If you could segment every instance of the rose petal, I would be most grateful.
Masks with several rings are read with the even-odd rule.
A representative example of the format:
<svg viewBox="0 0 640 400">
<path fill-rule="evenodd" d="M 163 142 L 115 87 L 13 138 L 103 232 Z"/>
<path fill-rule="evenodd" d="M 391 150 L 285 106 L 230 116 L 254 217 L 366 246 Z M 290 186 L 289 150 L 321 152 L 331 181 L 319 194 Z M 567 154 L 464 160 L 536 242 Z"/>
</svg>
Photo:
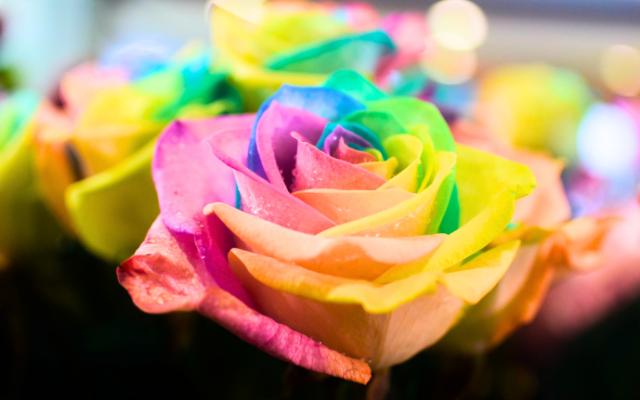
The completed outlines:
<svg viewBox="0 0 640 400">
<path fill-rule="evenodd" d="M 448 236 L 430 259 L 426 265 L 410 265 L 406 267 L 402 266 L 391 269 L 376 280 L 380 283 L 391 282 L 401 279 L 408 279 L 419 271 L 440 271 L 456 265 L 484 248 L 503 232 L 510 220 L 515 207 L 515 200 L 513 194 L 508 191 L 504 191 L 494 195 L 487 207 L 465 224 Z"/>
<path fill-rule="evenodd" d="M 341 69 L 332 73 L 327 79 L 323 86 L 330 88 L 337 89 L 351 96 L 361 102 L 379 100 L 387 97 L 387 95 L 376 86 L 357 72 L 349 69 Z"/>
<path fill-rule="evenodd" d="M 463 224 L 483 209 L 491 199 L 497 188 L 507 188 L 513 191 L 517 198 L 523 197 L 533 190 L 536 184 L 535 177 L 527 166 L 485 152 L 461 145 L 458 145 L 459 158 L 456 179 L 458 184 L 461 206 L 461 223 Z"/>
<path fill-rule="evenodd" d="M 515 329 L 521 325 L 530 321 L 535 315 L 553 276 L 554 269 L 551 263 L 537 261 L 538 245 L 530 245 L 522 248 L 500 283 L 482 301 L 472 308 L 446 338 L 444 344 L 465 352 L 478 353 L 483 352 L 496 345 Z"/>
<path fill-rule="evenodd" d="M 423 141 L 429 140 L 433 142 L 435 149 L 441 151 L 455 151 L 455 143 L 449 129 L 448 125 L 437 108 L 433 104 L 409 97 L 395 97 L 374 101 L 367 104 L 368 111 L 381 111 L 389 114 L 404 127 L 409 128 L 416 125 L 423 125 L 429 128 L 424 131 L 418 131 L 418 133 L 423 134 L 424 138 L 418 137 Z"/>
<path fill-rule="evenodd" d="M 242 210 L 263 219 L 294 230 L 307 233 L 317 233 L 335 225 L 334 223 L 322 214 L 290 194 L 281 192 L 258 177 L 251 177 L 242 173 L 237 172 L 234 174 L 241 199 L 241 206 Z"/>
<path fill-rule="evenodd" d="M 277 188 L 284 191 L 288 191 L 287 186 L 292 180 L 291 173 L 294 165 L 297 143 L 295 139 L 291 137 L 291 132 L 299 132 L 308 140 L 314 143 L 318 140 L 322 133 L 327 121 L 310 112 L 295 108 L 283 106 L 278 101 L 273 101 L 257 122 L 256 131 L 256 142 L 261 164 L 267 179 Z"/>
<path fill-rule="evenodd" d="M 469 303 L 474 304 L 481 300 L 486 294 L 498 284 L 513 261 L 520 245 L 519 241 L 511 241 L 488 250 L 481 253 L 470 261 L 464 264 L 459 268 L 449 269 L 444 278 L 444 282 L 447 288 L 453 293 L 464 300 Z"/>
<path fill-rule="evenodd" d="M 387 180 L 392 178 L 394 174 L 398 167 L 398 162 L 395 157 L 391 157 L 386 160 L 382 161 L 365 162 L 358 164 L 358 168 L 359 167 L 377 176 L 386 181 L 384 184 L 379 186 L 378 189 L 385 188 L 385 184 L 389 182 Z M 397 187 L 399 186 L 387 185 L 386 187 Z"/>
<path fill-rule="evenodd" d="M 321 149 L 327 154 L 332 155 L 341 142 L 346 146 L 347 141 L 350 144 L 354 144 L 364 149 L 373 148 L 373 145 L 363 138 L 339 125 L 337 125 L 330 134 L 324 138 L 324 142 Z M 317 138 L 314 142 L 318 142 Z"/>
<path fill-rule="evenodd" d="M 375 189 L 385 183 L 384 179 L 362 168 L 344 161 L 336 159 L 325 153 L 319 150 L 314 146 L 299 140 L 298 144 L 295 168 L 293 172 L 294 177 L 293 188 L 294 191 L 309 189 L 325 188 L 340 189 L 367 190 Z"/>
<path fill-rule="evenodd" d="M 276 281 L 300 281 L 300 274 L 316 277 L 320 281 L 328 281 L 328 276 L 316 273 L 295 265 L 280 262 L 272 258 L 240 250 L 235 248 L 230 254 L 230 260 L 233 268 L 266 314 L 352 357 L 367 359 L 374 370 L 382 369 L 402 362 L 434 343 L 444 335 L 455 322 L 464 302 L 439 285 L 432 285 L 429 290 L 412 301 L 383 314 L 370 314 L 357 305 L 328 303 L 313 296 L 302 295 L 280 288 Z M 333 278 L 335 284 L 344 280 Z"/>
<path fill-rule="evenodd" d="M 147 239 L 132 258 L 123 263 L 118 269 L 118 280 L 129 292 L 136 305 L 146 312 L 159 313 L 178 311 L 196 310 L 215 321 L 241 338 L 274 356 L 312 370 L 365 384 L 370 378 L 371 372 L 369 367 L 365 362 L 345 356 L 302 334 L 248 307 L 242 302 L 220 288 L 202 283 L 208 279 L 200 272 L 204 269 L 199 261 L 192 241 L 187 240 L 190 235 L 182 234 L 183 238 L 179 241 L 158 218 L 154 224 Z"/>
<path fill-rule="evenodd" d="M 415 195 L 404 190 L 398 189 L 391 189 L 370 191 L 356 190 L 314 189 L 295 192 L 292 194 L 325 215 L 337 224 L 344 224 L 348 222 L 364 218 L 371 215 L 384 211 L 415 196 Z"/>
<path fill-rule="evenodd" d="M 256 138 L 257 132 L 257 126 L 262 116 L 270 107 L 272 102 L 276 101 L 285 107 L 291 107 L 307 111 L 327 120 L 332 121 L 336 120 L 355 111 L 363 109 L 364 105 L 347 95 L 337 90 L 320 87 L 300 87 L 284 85 L 263 104 L 257 114 L 256 119 L 252 133 L 248 154 L 248 167 L 262 177 L 266 177 L 259 155 Z"/>
<path fill-rule="evenodd" d="M 382 212 L 329 229 L 321 233 L 320 236 L 331 237 L 352 235 L 413 236 L 428 233 L 430 225 L 439 225 L 439 221 L 434 221 L 433 216 L 437 210 L 441 186 L 445 180 L 451 176 L 451 172 L 455 164 L 455 154 L 442 152 L 438 154 L 438 162 L 441 166 L 436 177 L 428 189 L 408 200 Z"/>
<path fill-rule="evenodd" d="M 159 139 L 153 163 L 153 176 L 158 196 L 163 221 L 173 230 L 177 232 L 193 233 L 197 230 L 203 207 L 210 202 L 219 201 L 235 205 L 235 182 L 232 172 L 217 157 L 212 157 L 209 143 L 203 139 L 208 131 L 212 135 L 232 129 L 238 133 L 231 137 L 232 142 L 218 143 L 232 153 L 246 147 L 253 116 L 228 116 L 216 118 L 206 122 L 184 122 L 178 121 L 171 124 Z"/>
<path fill-rule="evenodd" d="M 377 161 L 376 157 L 373 155 L 364 151 L 357 150 L 348 146 L 342 137 L 340 138 L 335 153 L 332 155 L 336 158 L 353 164 L 365 163 L 366 162 Z"/>
<path fill-rule="evenodd" d="M 507 147 L 496 141 L 483 127 L 462 121 L 457 123 L 453 128 L 458 142 L 493 153 L 514 161 L 528 166 L 536 177 L 537 188 L 530 194 L 519 201 L 517 205 L 514 220 L 528 225 L 546 227 L 552 227 L 569 219 L 571 212 L 568 200 L 561 181 L 562 163 L 544 155 L 528 151 Z"/>
<path fill-rule="evenodd" d="M 109 260 L 120 261 L 130 255 L 143 240 L 146 232 L 159 212 L 156 195 L 152 182 L 150 166 L 155 144 L 152 142 L 128 159 L 113 168 L 70 185 L 66 191 L 66 207 L 73 226 L 81 242 L 97 255 Z"/>
<path fill-rule="evenodd" d="M 208 205 L 205 212 L 211 216 L 216 215 L 235 236 L 237 242 L 245 249 L 283 261 L 297 264 L 311 270 L 327 274 L 357 279 L 373 280 L 391 266 L 415 262 L 428 256 L 442 241 L 444 235 L 434 235 L 400 239 L 349 237 L 330 239 L 323 238 L 290 230 L 249 215 L 222 203 Z"/>
<path fill-rule="evenodd" d="M 348 69 L 355 70 L 368 75 L 372 75 L 380 64 L 381 58 L 392 54 L 395 50 L 395 46 L 387 34 L 381 31 L 368 32 L 349 35 L 343 35 L 335 39 L 297 49 L 292 53 L 280 55 L 266 61 L 265 65 L 267 69 L 307 73 L 309 72 L 327 74 L 340 69 Z"/>
</svg>

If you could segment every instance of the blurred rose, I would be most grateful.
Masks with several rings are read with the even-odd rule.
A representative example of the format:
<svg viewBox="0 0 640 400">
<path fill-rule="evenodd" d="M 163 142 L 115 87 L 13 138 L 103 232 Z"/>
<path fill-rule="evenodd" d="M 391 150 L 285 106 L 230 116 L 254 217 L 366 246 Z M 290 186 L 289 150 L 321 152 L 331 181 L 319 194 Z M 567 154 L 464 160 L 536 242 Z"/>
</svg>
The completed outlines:
<svg viewBox="0 0 640 400">
<path fill-rule="evenodd" d="M 593 95 L 583 78 L 575 72 L 542 64 L 524 64 L 494 68 L 481 78 L 475 116 L 486 126 L 489 131 L 506 144 L 539 151 L 549 151 L 572 162 L 576 155 L 576 136 L 579 123 L 592 100 Z"/>
<path fill-rule="evenodd" d="M 232 12 L 222 7 L 212 7 L 211 22 L 213 41 L 219 54 L 229 69 L 234 81 L 240 88 L 249 110 L 255 110 L 268 97 L 283 84 L 311 85 L 320 84 L 334 71 L 342 69 L 354 69 L 380 83 L 388 84 L 395 71 L 417 65 L 425 46 L 426 36 L 425 18 L 412 13 L 396 13 L 383 18 L 367 3 L 327 4 L 304 2 L 267 2 L 261 10 L 263 14 L 252 18 Z"/>
<path fill-rule="evenodd" d="M 237 110 L 239 106 L 237 97 L 227 85 L 225 75 L 209 72 L 209 59 L 200 54 L 189 54 L 138 80 L 131 80 L 127 70 L 91 64 L 82 65 L 71 70 L 60 82 L 58 98 L 42 105 L 36 123 L 37 163 L 43 195 L 63 225 L 96 254 L 109 260 L 122 260 L 140 243 L 158 211 L 156 196 L 151 179 L 150 166 L 155 139 L 164 127 L 175 117 L 204 117 Z"/>
<path fill-rule="evenodd" d="M 534 200 L 515 201 L 532 191 L 536 180 L 528 167 L 497 155 L 454 142 L 446 123 L 434 105 L 413 98 L 388 96 L 353 71 L 334 73 L 322 87 L 284 86 L 253 115 L 219 118 L 196 123 L 176 122 L 167 129 L 158 143 L 153 164 L 153 173 L 162 211 L 136 254 L 120 266 L 118 278 L 141 310 L 154 313 L 196 309 L 265 351 L 306 368 L 363 383 L 369 381 L 370 369 L 380 370 L 402 362 L 435 343 L 493 290 L 528 288 L 537 292 L 550 267 L 541 255 L 533 267 L 529 261 L 541 245 L 541 237 L 552 235 L 559 222 L 568 218 L 568 208 L 557 183 L 560 165 L 535 158 L 532 166 L 542 179 L 541 191 Z M 468 341 L 476 343 L 475 331 L 467 332 Z M 544 228 L 532 226 L 537 220 Z"/>
<path fill-rule="evenodd" d="M 33 119 L 38 103 L 38 97 L 30 93 L 21 92 L 0 100 L 0 266 L 16 258 L 31 257 L 39 255 L 42 251 L 54 245 L 60 233 L 53 218 L 47 210 L 40 198 L 37 188 L 34 164 L 33 139 Z"/>
<path fill-rule="evenodd" d="M 588 328 L 608 315 L 639 297 L 640 293 L 640 208 L 636 203 L 601 213 L 615 218 L 612 230 L 606 235 L 598 268 L 583 274 L 570 275 L 559 281 L 547 297 L 533 326 L 527 332 L 527 337 L 542 342 L 555 342 L 559 339 L 568 339 Z"/>
</svg>

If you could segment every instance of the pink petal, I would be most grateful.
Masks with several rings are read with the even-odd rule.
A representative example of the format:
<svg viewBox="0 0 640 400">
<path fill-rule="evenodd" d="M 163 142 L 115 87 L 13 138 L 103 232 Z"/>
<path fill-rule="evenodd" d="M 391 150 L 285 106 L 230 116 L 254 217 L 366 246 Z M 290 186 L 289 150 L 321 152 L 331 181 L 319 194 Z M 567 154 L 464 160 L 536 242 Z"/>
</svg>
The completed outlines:
<svg viewBox="0 0 640 400">
<path fill-rule="evenodd" d="M 235 204 L 235 183 L 231 170 L 211 154 L 210 146 L 204 139 L 232 129 L 236 132 L 233 136 L 227 135 L 227 140 L 221 144 L 230 153 L 246 153 L 253 116 L 234 116 L 230 117 L 221 117 L 203 122 L 195 122 L 177 121 L 170 125 L 159 139 L 153 163 L 153 175 L 158 195 L 162 218 L 169 228 L 178 232 L 195 233 L 202 218 L 202 208 L 210 202 L 219 201 L 229 204 Z"/>
<path fill-rule="evenodd" d="M 294 171 L 294 180 L 293 191 L 324 188 L 329 189 L 373 190 L 385 183 L 384 179 L 358 166 L 345 161 L 336 159 L 321 151 L 311 144 L 302 141 L 298 141 L 296 164 Z"/>
<path fill-rule="evenodd" d="M 288 228 L 301 232 L 315 234 L 335 225 L 332 221 L 318 211 L 287 192 L 283 193 L 261 179 L 252 177 L 238 172 L 235 175 L 241 198 L 242 210 L 263 219 Z"/>
<path fill-rule="evenodd" d="M 161 313 L 192 310 L 201 302 L 206 290 L 204 282 L 211 281 L 203 270 L 197 271 L 194 265 L 198 265 L 198 254 L 193 242 L 189 242 L 188 237 L 181 241 L 169 231 L 159 216 L 150 229 L 146 239 L 137 250 L 134 255 L 121 264 L 117 271 L 118 280 L 128 291 L 137 307 L 148 313 Z"/>
<path fill-rule="evenodd" d="M 217 158 L 233 171 L 239 195 L 242 210 L 269 221 L 292 229 L 307 233 L 317 233 L 336 224 L 318 211 L 287 192 L 276 189 L 273 185 L 259 176 L 242 163 L 220 150 L 213 142 L 212 147 Z M 222 141 L 225 141 L 225 133 L 216 137 Z M 228 134 L 233 135 L 231 130 Z"/>
<path fill-rule="evenodd" d="M 187 234 L 172 234 L 158 217 L 152 227 L 147 238 L 133 257 L 123 263 L 117 271 L 119 281 L 129 292 L 136 305 L 144 311 L 152 313 L 163 313 L 177 311 L 197 310 L 248 342 L 274 356 L 308 369 L 365 384 L 369 381 L 371 374 L 369 366 L 363 361 L 354 359 L 339 353 L 308 337 L 256 311 L 229 293 L 212 284 L 210 279 L 203 275 L 204 268 L 196 254 L 192 236 Z"/>
</svg>

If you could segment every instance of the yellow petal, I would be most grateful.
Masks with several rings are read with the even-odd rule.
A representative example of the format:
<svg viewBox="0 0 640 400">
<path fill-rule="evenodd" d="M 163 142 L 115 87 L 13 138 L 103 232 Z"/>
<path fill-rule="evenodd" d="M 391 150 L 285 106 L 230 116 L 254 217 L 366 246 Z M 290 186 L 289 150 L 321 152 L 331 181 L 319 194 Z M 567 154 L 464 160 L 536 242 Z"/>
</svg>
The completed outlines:
<svg viewBox="0 0 640 400">
<path fill-rule="evenodd" d="M 537 261 L 538 245 L 530 245 L 522 248 L 518 253 L 516 258 L 499 284 L 475 306 L 470 308 L 461 321 L 445 339 L 443 345 L 455 348 L 460 351 L 474 353 L 483 352 L 498 344 L 516 328 L 532 320 L 536 313 L 548 288 L 554 273 L 554 266 L 550 263 Z"/>
<path fill-rule="evenodd" d="M 512 192 L 506 191 L 493 196 L 491 202 L 479 214 L 448 236 L 425 265 L 416 265 L 402 266 L 390 269 L 376 280 L 379 284 L 409 278 L 419 271 L 443 271 L 458 264 L 468 257 L 479 251 L 492 242 L 504 229 L 510 221 L 515 207 L 515 200 Z"/>
<path fill-rule="evenodd" d="M 379 176 L 386 180 L 390 179 L 394 174 L 398 166 L 398 161 L 395 157 L 391 157 L 386 160 L 382 161 L 374 161 L 359 163 L 358 165 L 366 170 Z"/>
<path fill-rule="evenodd" d="M 411 236 L 425 234 L 431 221 L 432 213 L 437 207 L 435 199 L 439 192 L 440 186 L 450 174 L 455 164 L 455 154 L 446 152 L 439 152 L 436 157 L 439 168 L 438 172 L 432 183 L 427 189 L 410 199 L 382 212 L 325 230 L 318 235 L 325 237 L 333 237 L 350 235 L 381 236 Z"/>
<path fill-rule="evenodd" d="M 513 192 L 516 198 L 523 197 L 532 191 L 536 184 L 535 177 L 527 166 L 478 150 L 462 145 L 457 145 L 458 159 L 456 177 L 458 184 L 461 208 L 461 223 L 463 224 L 484 209 L 493 196 L 495 192 L 507 189 Z"/>
<path fill-rule="evenodd" d="M 448 270 L 444 276 L 443 281 L 447 288 L 454 294 L 463 299 L 468 303 L 473 304 L 477 303 L 481 299 L 492 289 L 496 286 L 511 264 L 515 257 L 520 244 L 518 241 L 512 241 L 499 246 L 482 253 L 468 262 L 464 264 L 459 268 Z"/>
<path fill-rule="evenodd" d="M 434 286 L 432 290 L 397 308 L 391 312 L 372 315 L 358 305 L 325 303 L 316 296 L 300 296 L 280 290 L 275 283 L 272 274 L 284 276 L 291 280 L 300 282 L 298 274 L 301 270 L 319 277 L 323 275 L 308 271 L 293 264 L 282 263 L 272 258 L 240 250 L 235 248 L 230 254 L 230 262 L 234 271 L 259 305 L 262 311 L 276 320 L 312 337 L 333 349 L 353 357 L 367 360 L 375 371 L 403 362 L 425 348 L 433 344 L 445 334 L 457 320 L 464 303 L 458 298 L 452 295 L 443 286 Z M 336 283 L 343 282 L 342 278 L 328 277 Z M 323 284 L 319 281 L 313 284 L 320 289 Z"/>
<path fill-rule="evenodd" d="M 144 148 L 115 167 L 71 185 L 66 191 L 66 203 L 69 214 L 79 239 L 91 250 L 105 259 L 120 261 L 130 254 L 144 239 L 147 230 L 159 212 L 156 195 L 151 176 L 151 163 L 155 142 L 151 142 Z"/>
</svg>

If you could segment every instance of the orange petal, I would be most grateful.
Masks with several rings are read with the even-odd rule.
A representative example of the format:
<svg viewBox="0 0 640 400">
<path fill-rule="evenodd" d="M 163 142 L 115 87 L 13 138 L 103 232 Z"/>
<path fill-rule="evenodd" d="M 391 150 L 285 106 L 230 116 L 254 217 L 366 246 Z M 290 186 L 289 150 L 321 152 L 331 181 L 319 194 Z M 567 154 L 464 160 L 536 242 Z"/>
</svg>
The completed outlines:
<svg viewBox="0 0 640 400">
<path fill-rule="evenodd" d="M 372 215 L 390 208 L 415 196 L 415 195 L 404 190 L 398 189 L 391 189 L 370 191 L 365 190 L 310 189 L 302 191 L 294 192 L 293 195 L 314 208 L 326 216 L 337 224 L 342 224 Z"/>
<path fill-rule="evenodd" d="M 379 276 L 391 266 L 419 261 L 430 255 L 441 242 L 445 235 L 434 235 L 397 239 L 356 237 L 326 238 L 300 233 L 260 219 L 222 203 L 216 203 L 205 207 L 205 213 L 215 213 L 235 236 L 238 243 L 247 250 L 268 256 L 284 262 L 294 263 L 317 272 L 346 278 L 372 280 Z"/>
<path fill-rule="evenodd" d="M 358 164 L 362 163 L 367 162 L 377 161 L 376 157 L 373 155 L 364 151 L 360 151 L 352 148 L 348 146 L 345 142 L 343 138 L 340 138 L 336 152 L 335 157 L 341 160 L 354 164 Z"/>
<path fill-rule="evenodd" d="M 542 257 L 558 266 L 580 271 L 593 269 L 603 263 L 603 246 L 609 233 L 619 219 L 611 216 L 603 216 L 601 217 L 584 217 L 573 220 L 565 224 L 544 242 L 542 250 Z"/>
</svg>

